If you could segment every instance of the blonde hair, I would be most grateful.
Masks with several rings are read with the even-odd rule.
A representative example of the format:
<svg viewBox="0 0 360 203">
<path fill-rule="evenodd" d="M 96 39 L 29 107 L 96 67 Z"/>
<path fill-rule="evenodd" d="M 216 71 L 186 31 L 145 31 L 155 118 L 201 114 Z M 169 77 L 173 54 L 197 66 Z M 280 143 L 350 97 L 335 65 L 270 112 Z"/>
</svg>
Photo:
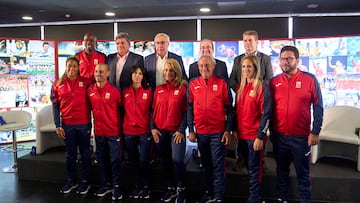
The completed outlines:
<svg viewBox="0 0 360 203">
<path fill-rule="evenodd" d="M 57 86 L 61 85 L 63 82 L 66 77 L 67 79 L 67 71 L 65 68 L 65 71 L 58 81 L 56 83 Z M 75 61 L 77 63 L 78 67 L 80 63 L 78 58 L 75 56 L 69 56 L 66 60 L 65 64 L 68 65 L 66 64 L 70 61 Z M 78 71 L 78 75 L 80 75 L 80 68 Z"/>
<path fill-rule="evenodd" d="M 164 67 L 167 63 L 175 73 L 175 85 L 176 87 L 181 86 L 185 86 L 187 85 L 187 81 L 182 78 L 182 73 L 181 68 L 179 63 L 176 59 L 170 58 L 168 58 L 165 62 Z M 163 73 L 163 78 L 164 76 L 164 71 Z M 165 69 L 164 70 L 165 72 Z"/>
<path fill-rule="evenodd" d="M 254 68 L 253 83 L 252 82 L 253 87 L 253 91 L 250 92 L 249 96 L 251 97 L 255 97 L 257 94 L 259 89 L 262 84 L 262 80 L 260 77 L 260 73 L 259 68 L 260 70 L 258 58 L 256 56 L 250 55 L 246 55 L 248 56 L 244 56 L 241 60 L 241 67 L 245 60 L 249 60 L 252 64 Z M 246 78 L 242 73 L 241 78 L 240 86 L 237 92 L 237 99 L 240 99 L 240 96 L 247 82 Z"/>
</svg>

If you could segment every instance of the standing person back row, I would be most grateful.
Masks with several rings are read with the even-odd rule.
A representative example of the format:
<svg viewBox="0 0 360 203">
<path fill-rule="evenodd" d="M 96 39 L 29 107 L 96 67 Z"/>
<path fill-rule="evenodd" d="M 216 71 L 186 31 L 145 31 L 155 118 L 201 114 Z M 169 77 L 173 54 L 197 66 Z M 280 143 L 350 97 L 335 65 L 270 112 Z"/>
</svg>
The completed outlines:
<svg viewBox="0 0 360 203">
<path fill-rule="evenodd" d="M 213 41 L 208 39 L 205 39 L 200 42 L 200 57 L 205 56 L 209 56 L 213 57 L 214 53 L 214 48 Z M 219 77 L 223 78 L 226 82 L 229 82 L 229 78 L 228 76 L 226 63 L 220 60 L 216 59 L 215 60 L 216 64 L 215 65 L 214 74 Z M 189 70 L 189 81 L 194 78 L 201 76 L 199 71 L 198 62 L 199 61 L 196 61 L 190 65 Z"/>
<path fill-rule="evenodd" d="M 167 34 L 163 33 L 157 33 L 154 39 L 155 47 L 155 53 L 151 54 L 145 58 L 145 68 L 147 69 L 149 82 L 151 88 L 153 91 L 156 87 L 156 86 L 160 85 L 164 83 L 162 75 L 163 75 L 164 64 L 168 58 L 172 58 L 178 61 L 180 65 L 183 79 L 187 81 L 188 80 L 184 67 L 182 57 L 174 53 L 168 51 L 170 41 L 170 37 Z"/>
<path fill-rule="evenodd" d="M 131 40 L 128 34 L 129 33 L 121 32 L 117 34 L 115 39 L 116 43 L 117 53 L 110 54 L 108 57 L 108 64 L 110 69 L 109 82 L 114 85 L 123 90 L 131 85 L 131 70 L 133 66 L 137 66 L 144 67 L 144 60 L 142 56 L 129 51 L 130 45 Z"/>
</svg>

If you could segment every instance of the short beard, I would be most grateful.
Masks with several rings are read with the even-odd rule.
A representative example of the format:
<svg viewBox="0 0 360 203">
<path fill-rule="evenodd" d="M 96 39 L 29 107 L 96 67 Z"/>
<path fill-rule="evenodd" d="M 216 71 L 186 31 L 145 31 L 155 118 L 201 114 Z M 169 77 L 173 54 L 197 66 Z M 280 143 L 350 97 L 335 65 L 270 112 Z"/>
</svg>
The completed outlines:
<svg viewBox="0 0 360 203">
<path fill-rule="evenodd" d="M 295 68 L 297 67 L 293 68 L 295 67 L 289 67 L 289 69 L 287 70 L 285 70 L 282 68 L 283 73 L 290 75 L 291 73 L 292 72 L 297 69 Z"/>
</svg>

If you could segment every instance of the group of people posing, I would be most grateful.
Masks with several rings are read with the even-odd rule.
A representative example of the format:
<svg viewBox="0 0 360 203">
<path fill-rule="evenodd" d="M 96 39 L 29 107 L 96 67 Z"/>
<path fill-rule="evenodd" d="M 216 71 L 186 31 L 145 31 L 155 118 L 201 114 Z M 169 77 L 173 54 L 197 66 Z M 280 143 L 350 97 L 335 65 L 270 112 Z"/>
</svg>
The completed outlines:
<svg viewBox="0 0 360 203">
<path fill-rule="evenodd" d="M 230 77 L 224 62 L 213 58 L 214 46 L 212 40 L 202 40 L 200 44 L 200 58 L 189 67 L 189 77 L 187 77 L 181 57 L 168 51 L 170 39 L 166 33 L 159 33 L 154 37 L 155 52 L 144 58 L 130 51 L 130 39 L 127 33 L 119 33 L 116 38 L 117 53 L 106 56 L 95 49 L 96 37 L 89 33 L 84 35 L 85 50 L 67 59 L 65 74 L 53 84 L 51 96 L 57 135 L 65 141 L 68 183 L 59 192 L 68 193 L 75 189 L 78 194 L 87 194 L 91 186 L 90 134 L 93 126 L 96 145 L 96 158 L 101 167 L 102 177 L 102 185 L 94 195 L 102 197 L 111 192 L 113 201 L 123 199 L 122 185 L 121 153 L 126 149 L 128 159 L 133 167 L 135 186 L 129 198 L 150 198 L 150 158 L 153 145 L 160 162 L 165 187 L 160 201 L 169 202 L 174 199 L 178 203 L 186 201 L 185 185 L 186 171 L 184 158 L 186 149 L 186 140 L 197 143 L 206 178 L 204 194 L 197 202 L 223 202 L 225 191 L 225 147 L 233 141 L 237 141 L 239 157 L 243 159 L 249 175 L 250 184 L 248 202 L 262 202 L 262 168 L 264 147 L 269 130 L 277 166 L 277 191 L 278 202 L 287 202 L 288 194 L 290 163 L 294 163 L 298 179 L 298 190 L 301 202 L 311 202 L 310 167 L 310 146 L 318 144 L 323 115 L 323 107 L 320 86 L 314 75 L 298 70 L 299 52 L 294 46 L 286 46 L 281 49 L 280 63 L 283 73 L 273 78 L 271 58 L 257 50 L 258 34 L 253 30 L 247 30 L 243 35 L 245 53 L 236 57 Z M 76 176 L 76 163 L 78 148 L 81 155 L 82 172 L 79 185 Z M 231 89 L 236 93 L 234 107 Z M 186 136 L 186 127 L 189 132 Z"/>
</svg>

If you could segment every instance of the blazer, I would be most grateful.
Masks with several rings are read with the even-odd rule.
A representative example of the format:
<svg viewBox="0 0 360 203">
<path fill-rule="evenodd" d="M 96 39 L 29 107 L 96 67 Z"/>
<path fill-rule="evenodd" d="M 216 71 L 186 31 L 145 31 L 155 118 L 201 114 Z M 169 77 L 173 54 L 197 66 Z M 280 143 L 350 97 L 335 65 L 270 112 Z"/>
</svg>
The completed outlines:
<svg viewBox="0 0 360 203">
<path fill-rule="evenodd" d="M 270 80 L 273 76 L 273 71 L 271 61 L 271 57 L 261 52 L 257 51 L 256 54 L 260 67 L 260 78 L 267 84 L 269 84 Z M 230 88 L 236 92 L 236 88 L 237 86 L 241 81 L 241 68 L 242 70 L 241 64 L 241 60 L 245 55 L 246 54 L 242 54 L 236 57 L 235 57 L 232 70 L 230 77 Z"/>
<path fill-rule="evenodd" d="M 143 56 L 136 54 L 132 52 L 129 52 L 129 54 L 127 58 L 121 73 L 119 84 L 121 85 L 116 87 L 120 88 L 122 90 L 130 86 L 132 81 L 131 76 L 131 70 L 133 66 L 139 66 L 144 67 L 144 60 Z M 113 54 L 108 55 L 108 63 L 107 61 L 110 70 L 109 81 L 112 85 L 116 86 L 116 68 L 117 63 L 118 59 L 117 53 L 113 53 Z"/>
<path fill-rule="evenodd" d="M 228 83 L 229 83 L 229 75 L 228 75 L 226 63 L 220 60 L 216 59 L 215 58 L 216 63 L 215 67 L 214 72 L 215 75 L 222 78 Z M 189 68 L 189 81 L 193 79 L 194 78 L 201 76 L 199 70 L 198 65 L 198 61 L 192 63 Z"/>
<path fill-rule="evenodd" d="M 152 53 L 154 54 L 151 54 L 146 57 L 145 58 L 145 68 L 147 71 L 149 83 L 152 90 L 155 90 L 156 86 L 156 53 Z M 168 52 L 168 58 L 171 58 L 176 59 L 179 63 L 181 68 L 183 79 L 188 81 L 188 80 L 184 67 L 182 57 L 174 53 L 170 52 Z"/>
</svg>

